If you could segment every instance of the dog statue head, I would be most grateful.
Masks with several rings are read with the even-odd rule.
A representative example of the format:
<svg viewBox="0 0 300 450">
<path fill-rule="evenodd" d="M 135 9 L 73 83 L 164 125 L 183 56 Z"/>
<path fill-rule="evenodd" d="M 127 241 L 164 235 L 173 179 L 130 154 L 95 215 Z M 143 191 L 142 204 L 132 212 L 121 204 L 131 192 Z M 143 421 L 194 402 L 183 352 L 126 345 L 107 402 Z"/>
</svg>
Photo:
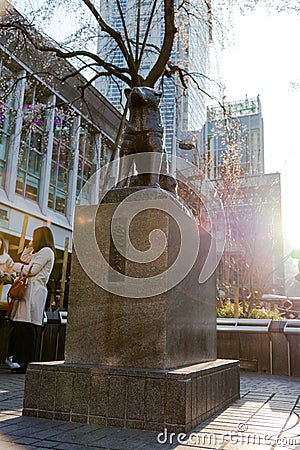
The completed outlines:
<svg viewBox="0 0 300 450">
<path fill-rule="evenodd" d="M 157 109 L 159 108 L 159 105 L 162 94 L 162 92 L 150 87 L 135 87 L 131 89 L 125 89 L 125 94 L 129 102 L 129 106 L 142 106 L 148 104 L 148 105 Z"/>
</svg>

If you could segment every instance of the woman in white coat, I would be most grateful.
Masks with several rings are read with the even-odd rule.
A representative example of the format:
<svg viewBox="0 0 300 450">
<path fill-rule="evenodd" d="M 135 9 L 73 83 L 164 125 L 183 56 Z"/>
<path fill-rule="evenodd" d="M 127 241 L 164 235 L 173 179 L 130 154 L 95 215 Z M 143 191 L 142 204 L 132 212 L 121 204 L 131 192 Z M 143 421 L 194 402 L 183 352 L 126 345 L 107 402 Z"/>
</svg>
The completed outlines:
<svg viewBox="0 0 300 450">
<path fill-rule="evenodd" d="M 28 284 L 26 288 L 24 298 L 16 302 L 11 315 L 11 319 L 14 327 L 11 337 L 9 347 L 9 351 L 13 356 L 13 361 L 21 366 L 12 370 L 13 373 L 25 373 L 29 363 L 34 360 L 37 337 L 37 327 L 43 325 L 43 316 L 47 295 L 47 288 L 46 286 L 53 268 L 55 256 L 55 251 L 53 235 L 49 227 L 44 226 L 35 229 L 33 233 L 32 246 L 27 247 L 23 253 L 21 259 L 27 264 L 15 263 L 13 267 L 16 272 L 28 275 Z"/>
</svg>

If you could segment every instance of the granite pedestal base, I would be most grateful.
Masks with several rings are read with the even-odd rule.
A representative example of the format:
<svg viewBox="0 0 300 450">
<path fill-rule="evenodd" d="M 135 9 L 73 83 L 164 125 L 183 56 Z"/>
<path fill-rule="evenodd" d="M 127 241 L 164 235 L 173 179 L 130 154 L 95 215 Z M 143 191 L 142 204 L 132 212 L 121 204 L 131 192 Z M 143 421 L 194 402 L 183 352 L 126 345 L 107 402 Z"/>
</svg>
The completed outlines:
<svg viewBox="0 0 300 450">
<path fill-rule="evenodd" d="M 169 197 L 161 189 L 151 190 L 153 198 L 137 201 L 129 197 L 128 204 L 117 221 L 118 244 L 122 249 L 123 255 L 118 251 L 112 239 L 112 221 L 125 196 L 136 192 L 133 188 L 114 190 L 99 207 L 94 221 L 86 218 L 94 217 L 95 206 L 77 206 L 74 234 L 77 243 L 72 255 L 71 277 L 65 350 L 65 362 L 69 364 L 82 364 L 115 367 L 127 367 L 167 370 L 214 360 L 217 358 L 216 309 L 216 281 L 214 272 L 204 283 L 199 284 L 199 277 L 212 247 L 213 261 L 215 257 L 215 243 L 211 235 L 199 226 L 182 208 L 177 200 Z M 149 250 L 149 235 L 159 228 L 165 238 L 165 244 L 159 257 L 149 263 L 139 263 L 124 256 L 130 251 L 129 240 L 133 247 L 142 253 Z M 85 238 L 94 230 L 98 245 L 107 264 L 100 265 L 100 257 L 94 256 L 94 243 Z M 182 267 L 189 267 L 193 247 L 200 236 L 200 244 L 195 256 L 195 260 L 185 277 L 179 281 Z M 183 245 L 181 236 L 190 234 L 191 241 L 186 246 L 186 257 L 179 256 Z M 167 212 L 176 207 L 175 213 L 181 218 L 183 230 L 179 230 L 178 224 Z M 126 293 L 131 281 L 139 286 L 139 292 L 130 295 Z M 105 279 L 104 285 L 95 282 L 87 275 L 87 269 L 91 275 L 100 274 L 101 282 Z M 137 214 L 132 221 L 132 207 L 143 210 L 143 214 Z M 162 291 L 155 294 L 150 290 L 161 282 Z M 177 280 L 172 289 L 169 284 L 171 279 Z M 86 223 L 90 224 L 90 232 L 85 231 Z M 170 274 L 170 267 L 175 267 L 175 271 Z M 116 294 L 115 289 L 119 290 L 122 295 Z M 146 194 L 148 189 L 139 192 Z"/>
<path fill-rule="evenodd" d="M 170 370 L 133 369 L 91 365 L 67 364 L 54 362 L 30 364 L 26 376 L 23 415 L 91 424 L 158 431 L 187 432 L 209 417 L 235 400 L 239 397 L 239 361 L 218 360 Z"/>
</svg>

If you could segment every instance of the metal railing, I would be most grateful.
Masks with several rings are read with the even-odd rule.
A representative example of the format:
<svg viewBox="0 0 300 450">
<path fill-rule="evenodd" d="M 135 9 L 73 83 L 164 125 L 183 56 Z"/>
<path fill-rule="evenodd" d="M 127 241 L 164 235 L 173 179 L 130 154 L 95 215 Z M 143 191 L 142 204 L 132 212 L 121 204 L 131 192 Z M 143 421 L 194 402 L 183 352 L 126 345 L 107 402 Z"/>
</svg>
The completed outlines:
<svg viewBox="0 0 300 450">
<path fill-rule="evenodd" d="M 283 332 L 285 335 L 287 342 L 288 369 L 288 374 L 289 376 L 293 373 L 298 359 L 299 359 L 298 350 L 298 346 L 300 335 L 300 320 L 293 319 L 287 320 L 283 330 Z M 297 354 L 295 358 L 295 353 Z"/>
<path fill-rule="evenodd" d="M 40 333 L 38 342 L 38 346 L 36 356 L 38 361 L 47 361 L 64 360 L 64 355 L 65 335 L 67 320 L 67 311 L 56 311 L 52 312 L 44 312 L 44 326 Z"/>
<path fill-rule="evenodd" d="M 217 318 L 217 331 L 225 331 L 229 330 L 234 331 L 245 331 L 258 333 L 263 332 L 268 332 L 272 321 L 271 319 L 249 319 L 227 318 Z"/>
<path fill-rule="evenodd" d="M 268 342 L 264 343 L 267 345 L 268 351 L 269 368 L 271 375 L 273 372 L 273 346 L 271 338 L 269 332 L 272 321 L 271 319 L 252 319 L 244 318 L 246 319 L 234 318 L 217 318 L 217 332 L 223 332 L 246 333 L 257 334 L 261 336 L 259 340 L 264 339 L 264 334 Z M 262 367 L 264 363 L 261 359 L 261 355 L 258 354 L 256 359 L 251 358 L 251 363 L 256 364 Z M 248 345 L 252 346 L 251 354 L 255 353 L 255 349 L 256 341 L 253 342 L 253 338 L 248 340 Z M 243 349 L 240 344 L 240 339 L 239 342 L 239 348 L 238 352 L 243 354 Z M 243 364 L 246 364 L 246 360 L 250 365 L 250 359 L 245 358 Z M 237 359 L 241 359 L 239 356 Z M 242 360 L 240 365 L 242 366 Z"/>
<path fill-rule="evenodd" d="M 228 359 L 239 359 L 241 363 L 241 368 L 262 372 L 280 375 L 300 376 L 300 360 L 299 356 L 300 334 L 300 320 L 296 319 L 282 320 L 258 319 L 217 318 L 218 348 L 218 357 Z"/>
</svg>

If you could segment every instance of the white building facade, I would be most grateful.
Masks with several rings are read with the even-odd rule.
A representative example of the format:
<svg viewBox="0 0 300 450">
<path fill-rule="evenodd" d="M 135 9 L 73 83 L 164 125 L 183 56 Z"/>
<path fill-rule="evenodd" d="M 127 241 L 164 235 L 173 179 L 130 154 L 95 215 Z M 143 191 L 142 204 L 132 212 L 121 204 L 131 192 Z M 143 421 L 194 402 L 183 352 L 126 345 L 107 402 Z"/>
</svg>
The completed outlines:
<svg viewBox="0 0 300 450">
<path fill-rule="evenodd" d="M 1 37 L 0 42 L 0 231 L 6 239 L 9 252 L 14 260 L 18 260 L 18 247 L 24 224 L 27 224 L 24 237 L 30 241 L 34 228 L 48 224 L 54 235 L 55 244 L 58 254 L 54 275 L 58 280 L 61 272 L 63 252 L 68 238 L 69 242 L 68 249 L 71 254 L 74 211 L 77 195 L 95 172 L 95 177 L 100 177 L 98 169 L 106 163 L 113 145 L 120 121 L 120 115 L 106 99 L 93 87 L 87 90 L 84 101 L 78 98 L 77 86 L 83 81 L 82 77 L 73 78 L 62 84 L 49 77 L 39 75 L 48 63 L 49 75 L 58 71 L 69 71 L 71 66 L 47 55 L 31 57 L 30 50 L 17 55 L 6 42 L 6 37 Z M 85 203 L 97 203 L 99 193 L 96 188 L 102 180 L 98 179 L 90 189 L 85 190 Z"/>
</svg>

